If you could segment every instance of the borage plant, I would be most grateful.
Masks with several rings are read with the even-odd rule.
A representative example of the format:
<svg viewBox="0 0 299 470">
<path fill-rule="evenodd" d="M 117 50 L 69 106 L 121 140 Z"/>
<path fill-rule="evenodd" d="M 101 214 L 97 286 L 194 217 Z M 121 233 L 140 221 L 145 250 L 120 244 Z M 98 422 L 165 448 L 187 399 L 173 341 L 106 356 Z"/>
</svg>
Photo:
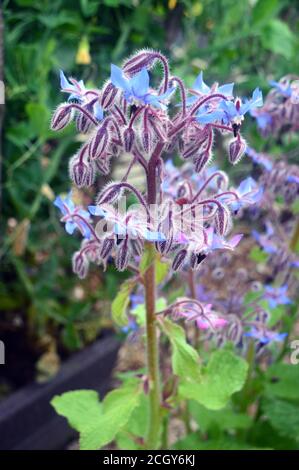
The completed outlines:
<svg viewBox="0 0 299 470">
<path fill-rule="evenodd" d="M 240 390 L 245 382 L 248 365 L 244 359 L 236 355 L 230 347 L 211 353 L 207 364 L 199 357 L 196 340 L 192 347 L 178 321 L 194 322 L 196 328 L 214 333 L 228 323 L 211 304 L 202 302 L 194 296 L 177 298 L 170 305 L 157 303 L 157 284 L 179 270 L 191 273 L 199 268 L 204 260 L 218 250 L 234 250 L 243 235 L 228 235 L 232 228 L 232 217 L 240 208 L 258 202 L 262 192 L 251 178 L 244 180 L 238 188 L 230 187 L 227 173 L 206 167 L 211 162 L 213 143 L 217 132 L 231 137 L 228 149 L 228 160 L 233 165 L 239 162 L 247 146 L 239 131 L 245 115 L 262 105 L 262 94 L 257 88 L 248 101 L 233 97 L 233 84 L 207 86 L 200 74 L 189 94 L 181 78 L 171 75 L 167 59 L 159 52 L 144 49 L 126 60 L 121 68 L 111 64 L 111 76 L 101 89 L 87 89 L 82 81 L 67 79 L 61 71 L 61 90 L 71 96 L 57 108 L 52 119 L 52 130 L 61 130 L 73 120 L 79 132 L 87 135 L 86 141 L 70 161 L 70 177 L 77 188 L 94 186 L 96 174 L 109 175 L 113 157 L 130 154 L 131 160 L 120 181 L 110 182 L 102 188 L 96 198 L 96 203 L 85 208 L 75 205 L 72 192 L 65 198 L 58 197 L 54 204 L 60 209 L 67 233 L 79 230 L 84 238 L 81 247 L 73 256 L 73 268 L 80 278 L 86 277 L 90 262 L 106 267 L 113 260 L 118 271 L 131 270 L 133 276 L 123 283 L 112 305 L 113 318 L 120 327 L 128 323 L 126 312 L 132 293 L 143 285 L 145 302 L 144 317 L 138 320 L 145 330 L 147 369 L 144 375 L 129 374 L 118 389 L 110 392 L 101 403 L 94 391 L 69 392 L 53 399 L 52 403 L 57 412 L 67 417 L 70 424 L 80 432 L 80 441 L 82 449 L 97 449 L 116 439 L 120 446 L 154 449 L 168 446 L 167 431 L 169 420 L 174 414 L 184 420 L 188 430 L 188 400 L 194 400 L 210 409 L 220 409 L 227 404 L 232 394 Z M 130 172 L 137 164 L 143 169 L 147 181 L 143 192 L 130 182 Z M 149 71 L 158 63 L 162 65 L 163 79 L 155 88 L 150 83 Z M 171 370 L 161 368 L 160 346 L 167 352 L 171 346 Z M 169 158 L 178 153 L 186 163 L 180 168 L 174 167 Z M 125 194 L 130 194 L 132 204 L 126 207 Z M 178 91 L 179 105 L 175 100 Z"/>
</svg>

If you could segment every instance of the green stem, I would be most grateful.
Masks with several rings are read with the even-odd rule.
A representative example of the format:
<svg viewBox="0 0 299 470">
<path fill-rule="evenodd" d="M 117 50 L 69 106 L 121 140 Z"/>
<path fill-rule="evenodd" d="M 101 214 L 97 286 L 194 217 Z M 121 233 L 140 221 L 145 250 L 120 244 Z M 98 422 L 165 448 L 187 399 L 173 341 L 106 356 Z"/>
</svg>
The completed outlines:
<svg viewBox="0 0 299 470">
<path fill-rule="evenodd" d="M 149 394 L 150 418 L 147 443 L 149 449 L 156 449 L 159 443 L 161 419 L 160 406 L 161 399 L 160 386 L 159 361 L 159 353 L 157 335 L 155 309 L 156 292 L 155 279 L 155 266 L 153 262 L 145 274 L 145 289 L 146 311 L 146 326 L 147 348 L 147 364 L 148 372 Z M 145 249 L 149 252 L 150 260 L 152 254 L 151 252 L 154 248 L 153 244 L 147 243 Z"/>
<path fill-rule="evenodd" d="M 196 286 L 194 273 L 192 269 L 189 269 L 188 274 L 188 285 L 191 297 L 192 298 L 196 300 L 197 300 L 196 290 Z M 194 347 L 197 348 L 199 347 L 200 339 L 200 331 L 195 324 L 194 337 Z"/>
<path fill-rule="evenodd" d="M 290 242 L 290 250 L 294 252 L 296 251 L 296 248 L 299 241 L 299 219 L 298 221 L 295 228 L 293 235 Z"/>
<path fill-rule="evenodd" d="M 161 427 L 161 392 L 159 362 L 159 351 L 155 310 L 156 312 L 156 288 L 155 265 L 153 261 L 144 275 L 146 314 L 147 365 L 148 374 L 149 392 L 149 422 L 147 440 L 147 445 L 148 449 L 157 449 L 160 443 Z M 156 183 L 157 176 L 156 171 L 157 167 L 157 163 L 163 148 L 163 144 L 158 143 L 149 161 L 147 175 L 147 201 L 149 207 L 156 203 L 157 192 Z M 152 243 L 146 242 L 145 249 L 148 253 L 149 259 L 154 260 L 155 252 L 155 248 Z"/>
</svg>

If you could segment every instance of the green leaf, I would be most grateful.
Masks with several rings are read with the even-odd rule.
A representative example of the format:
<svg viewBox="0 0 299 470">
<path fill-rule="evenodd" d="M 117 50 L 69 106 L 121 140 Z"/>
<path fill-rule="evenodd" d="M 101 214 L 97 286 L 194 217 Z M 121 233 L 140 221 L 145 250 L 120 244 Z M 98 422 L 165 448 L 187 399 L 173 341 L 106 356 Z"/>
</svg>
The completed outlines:
<svg viewBox="0 0 299 470">
<path fill-rule="evenodd" d="M 48 133 L 49 123 L 50 117 L 50 113 L 47 107 L 40 103 L 35 103 L 31 102 L 26 105 L 26 110 L 29 120 L 30 129 L 34 135 L 39 137 L 43 136 Z"/>
<path fill-rule="evenodd" d="M 137 324 L 142 327 L 143 326 L 145 326 L 146 318 L 146 308 L 145 304 L 139 304 L 141 305 L 137 305 L 134 309 L 130 311 L 131 314 L 136 317 Z M 156 300 L 156 312 L 162 311 L 166 308 L 167 304 L 166 300 L 164 298 L 160 298 Z"/>
<path fill-rule="evenodd" d="M 262 404 L 262 408 L 271 425 L 283 436 L 289 437 L 296 440 L 299 440 L 299 406 L 294 405 L 286 401 L 272 398 L 268 398 L 263 400 Z"/>
<path fill-rule="evenodd" d="M 166 318 L 161 322 L 161 326 L 164 332 L 167 336 L 172 346 L 172 364 L 173 372 L 180 377 L 186 379 L 192 379 L 195 381 L 199 380 L 201 372 L 198 353 L 192 346 L 187 343 L 184 329 L 179 325 Z"/>
<path fill-rule="evenodd" d="M 125 326 L 127 324 L 127 320 L 126 311 L 130 301 L 130 295 L 132 291 L 135 286 L 135 281 L 129 280 L 124 281 L 120 288 L 120 289 L 112 303 L 111 308 L 113 318 L 117 325 L 121 326 Z"/>
<path fill-rule="evenodd" d="M 283 56 L 287 59 L 291 59 L 295 53 L 295 47 L 296 37 L 287 24 L 278 19 L 274 19 L 263 28 L 261 37 L 262 45 L 267 49 L 277 54 L 281 54 Z"/>
<path fill-rule="evenodd" d="M 292 439 L 282 436 L 272 427 L 268 421 L 260 420 L 255 422 L 254 426 L 248 431 L 247 435 L 247 439 L 250 445 L 257 446 L 265 448 L 271 448 L 277 450 L 298 450 L 298 443 Z"/>
<path fill-rule="evenodd" d="M 253 25 L 259 25 L 267 21 L 268 21 L 276 15 L 280 8 L 279 1 L 280 0 L 258 0 L 258 1 L 254 7 L 252 13 L 252 19 Z"/>
<path fill-rule="evenodd" d="M 189 404 L 189 409 L 192 416 L 197 422 L 202 432 L 206 432 L 216 427 L 221 430 L 247 429 L 252 425 L 252 420 L 249 416 L 245 414 L 237 413 L 230 409 L 214 410 L 210 410 L 201 405 L 195 401 L 191 401 Z"/>
<path fill-rule="evenodd" d="M 268 324 L 269 328 L 271 328 L 275 326 L 278 322 L 279 321 L 285 316 L 286 312 L 286 306 L 284 305 L 279 305 L 269 311 L 269 317 Z M 267 308 L 264 309 L 267 311 L 268 311 L 268 302 L 267 304 Z"/>
<path fill-rule="evenodd" d="M 248 365 L 244 359 L 227 350 L 218 350 L 212 354 L 208 363 L 202 374 L 201 379 L 197 381 L 184 380 L 179 387 L 179 392 L 182 397 L 194 400 L 205 406 L 206 408 L 215 410 L 223 408 L 227 403 L 233 393 L 241 390 L 246 380 Z"/>
<path fill-rule="evenodd" d="M 169 264 L 165 262 L 162 262 L 160 258 L 158 257 L 157 256 L 155 264 L 156 268 L 156 282 L 158 285 L 163 282 L 169 271 Z"/>
<path fill-rule="evenodd" d="M 144 250 L 140 263 L 140 268 L 139 266 L 140 272 L 141 274 L 145 274 L 148 269 L 153 263 L 155 260 L 156 255 L 156 251 L 153 249 L 148 249 Z"/>
<path fill-rule="evenodd" d="M 270 366 L 266 373 L 266 380 L 265 391 L 267 395 L 274 397 L 287 399 L 292 400 L 299 400 L 299 373 L 298 366 L 294 365 L 286 364 L 277 364 Z"/>
<path fill-rule="evenodd" d="M 246 443 L 240 442 L 233 438 L 228 437 L 224 437 L 219 439 L 210 439 L 207 441 L 203 441 L 199 433 L 194 432 L 188 435 L 183 439 L 175 443 L 172 447 L 172 449 L 179 450 L 255 450 L 259 448 L 253 447 Z"/>
<path fill-rule="evenodd" d="M 145 438 L 148 426 L 149 414 L 149 405 L 148 398 L 144 393 L 140 398 L 139 405 L 135 408 L 123 430 L 118 434 L 116 438 L 119 449 L 127 449 L 132 450 L 140 448 L 134 439 L 134 436 L 140 438 Z"/>
<path fill-rule="evenodd" d="M 251 250 L 249 254 L 249 258 L 253 261 L 257 262 L 258 263 L 264 263 L 267 261 L 268 257 L 267 253 L 266 253 L 260 248 L 256 246 L 254 246 Z"/>
<path fill-rule="evenodd" d="M 98 396 L 96 392 L 85 390 L 72 392 L 68 392 L 60 396 L 55 396 L 51 403 L 54 407 L 57 413 L 67 418 L 70 425 L 76 429 L 80 434 L 80 448 L 83 450 L 97 450 L 112 441 L 116 435 L 126 424 L 135 408 L 138 406 L 142 389 L 138 380 L 132 380 L 119 388 L 107 394 L 102 404 L 98 400 Z"/>
<path fill-rule="evenodd" d="M 77 391 L 73 391 L 67 392 L 59 396 L 56 396 L 52 399 L 51 404 L 59 415 L 66 417 L 69 423 L 69 425 L 78 431 L 81 431 L 87 424 L 89 425 L 100 417 L 102 413 L 102 406 L 99 400 L 98 392 L 91 390 L 79 390 Z"/>
</svg>

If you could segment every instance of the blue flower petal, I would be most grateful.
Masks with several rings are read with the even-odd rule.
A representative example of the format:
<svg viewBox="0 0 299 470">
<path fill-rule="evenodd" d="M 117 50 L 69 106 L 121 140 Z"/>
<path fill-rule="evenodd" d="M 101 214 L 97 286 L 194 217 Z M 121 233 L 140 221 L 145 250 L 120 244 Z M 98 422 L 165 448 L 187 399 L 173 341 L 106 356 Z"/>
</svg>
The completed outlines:
<svg viewBox="0 0 299 470">
<path fill-rule="evenodd" d="M 230 84 L 225 84 L 219 87 L 217 91 L 218 94 L 218 92 L 226 96 L 232 96 L 233 94 L 234 83 L 228 83 Z"/>
<path fill-rule="evenodd" d="M 105 217 L 106 215 L 106 211 L 105 211 L 99 206 L 94 206 L 90 205 L 92 206 L 88 206 L 88 210 L 91 215 L 100 216 Z"/>
<path fill-rule="evenodd" d="M 130 93 L 131 89 L 129 84 L 129 80 L 125 78 L 122 69 L 113 64 L 111 64 L 111 74 L 110 79 L 112 83 L 115 87 L 120 88 L 125 91 Z"/>
<path fill-rule="evenodd" d="M 149 85 L 149 76 L 148 72 L 146 68 L 143 68 L 142 70 L 135 75 L 134 75 L 130 81 L 130 83 L 132 91 L 136 97 L 140 97 L 141 98 L 148 93 Z"/>
<path fill-rule="evenodd" d="M 68 88 L 74 89 L 74 86 L 70 84 L 70 83 L 65 76 L 63 71 L 61 69 L 60 72 L 60 86 L 62 90 Z"/>
<path fill-rule="evenodd" d="M 208 94 L 210 91 L 210 87 L 204 83 L 206 82 L 203 81 L 203 73 L 202 70 L 196 79 L 194 84 L 192 88 L 195 90 L 200 92 L 204 94 Z"/>
<path fill-rule="evenodd" d="M 67 233 L 69 233 L 71 236 L 76 228 L 76 225 L 72 220 L 68 220 L 65 225 L 65 229 Z"/>
</svg>

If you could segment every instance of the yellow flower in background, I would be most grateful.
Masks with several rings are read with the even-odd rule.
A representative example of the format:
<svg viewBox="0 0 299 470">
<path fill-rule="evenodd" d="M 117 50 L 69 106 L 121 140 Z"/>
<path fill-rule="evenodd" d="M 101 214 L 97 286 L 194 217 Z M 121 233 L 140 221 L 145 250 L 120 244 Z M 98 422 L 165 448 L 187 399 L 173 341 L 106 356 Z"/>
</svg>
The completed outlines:
<svg viewBox="0 0 299 470">
<path fill-rule="evenodd" d="M 177 3 L 177 0 L 169 0 L 168 3 L 168 7 L 171 11 L 172 10 L 176 7 Z"/>
<path fill-rule="evenodd" d="M 76 56 L 76 63 L 79 64 L 86 65 L 91 63 L 90 48 L 88 39 L 85 35 L 81 40 L 79 44 L 78 50 Z"/>
</svg>

